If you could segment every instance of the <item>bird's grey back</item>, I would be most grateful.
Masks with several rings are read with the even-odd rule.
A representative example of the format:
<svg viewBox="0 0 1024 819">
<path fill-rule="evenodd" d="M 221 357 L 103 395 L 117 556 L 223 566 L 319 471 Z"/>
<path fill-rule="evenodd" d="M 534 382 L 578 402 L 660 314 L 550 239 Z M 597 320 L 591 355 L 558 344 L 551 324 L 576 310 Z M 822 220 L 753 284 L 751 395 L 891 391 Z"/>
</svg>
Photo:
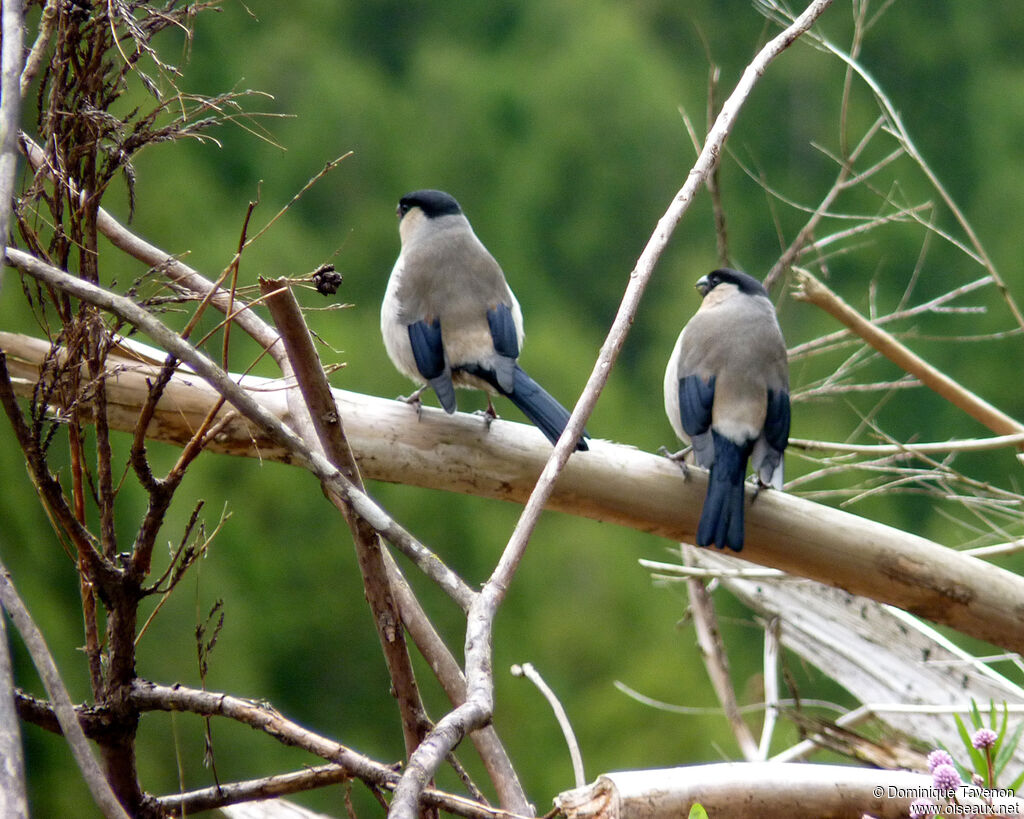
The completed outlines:
<svg viewBox="0 0 1024 819">
<path fill-rule="evenodd" d="M 432 219 L 429 231 L 423 230 L 402 249 L 402 273 L 397 295 L 401 308 L 400 321 L 408 323 L 427 317 L 431 318 L 460 313 L 463 308 L 478 311 L 480 305 L 494 306 L 499 303 L 511 305 L 510 293 L 500 266 L 478 239 L 463 215 L 455 214 Z M 461 275 L 453 275 L 457 268 Z"/>
<path fill-rule="evenodd" d="M 755 383 L 765 383 L 773 389 L 788 389 L 788 375 L 785 346 L 771 300 L 761 296 L 742 296 L 738 294 L 709 309 L 699 310 L 692 318 L 687 328 L 688 339 L 731 339 L 733 343 L 727 345 L 690 343 L 685 345 L 679 364 L 679 376 L 696 373 L 715 374 L 727 365 L 734 370 L 738 366 L 750 371 L 733 373 L 740 379 L 749 379 Z M 749 350 L 748 356 L 736 356 L 737 348 Z M 708 332 L 701 332 L 700 325 L 707 323 Z"/>
</svg>

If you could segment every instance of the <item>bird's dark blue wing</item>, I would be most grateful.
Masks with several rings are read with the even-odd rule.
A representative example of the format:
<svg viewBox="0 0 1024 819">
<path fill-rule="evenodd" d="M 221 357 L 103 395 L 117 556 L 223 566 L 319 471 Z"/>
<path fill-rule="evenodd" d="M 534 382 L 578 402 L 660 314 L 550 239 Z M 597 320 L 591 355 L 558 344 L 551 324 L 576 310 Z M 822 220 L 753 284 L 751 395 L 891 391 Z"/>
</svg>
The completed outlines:
<svg viewBox="0 0 1024 819">
<path fill-rule="evenodd" d="M 492 361 L 495 377 L 502 390 L 507 393 L 515 390 L 515 378 L 514 371 L 519 353 L 518 335 L 511 309 L 506 305 L 501 303 L 487 310 L 487 317 L 493 344 L 497 357 Z"/>
<path fill-rule="evenodd" d="M 431 324 L 421 320 L 408 325 L 408 332 L 416 365 L 419 372 L 428 381 L 440 375 L 445 370 L 445 360 L 440 323 L 439 319 L 435 319 Z"/>
<path fill-rule="evenodd" d="M 421 320 L 408 325 L 408 333 L 416 366 L 420 374 L 434 390 L 443 408 L 450 414 L 456 410 L 456 400 L 450 372 L 446 361 L 442 339 L 440 320 L 435 318 L 431 324 Z"/>
<path fill-rule="evenodd" d="M 697 464 L 710 469 L 715 459 L 715 450 L 711 433 L 712 413 L 715 390 L 715 376 L 710 376 L 707 382 L 698 375 L 690 375 L 679 380 L 678 393 L 681 425 L 691 443 Z"/>
<path fill-rule="evenodd" d="M 713 375 L 706 381 L 698 375 L 689 375 L 679 380 L 679 404 L 682 427 L 690 438 L 707 432 L 711 425 L 715 386 L 715 379 Z"/>
<path fill-rule="evenodd" d="M 501 303 L 487 311 L 487 317 L 495 350 L 499 355 L 514 359 L 519 356 L 519 346 L 517 330 L 510 307 Z"/>
<path fill-rule="evenodd" d="M 790 404 L 788 392 L 781 390 L 774 390 L 768 389 L 767 408 L 763 434 L 768 444 L 775 450 L 780 453 L 787 448 L 790 426 Z"/>
</svg>

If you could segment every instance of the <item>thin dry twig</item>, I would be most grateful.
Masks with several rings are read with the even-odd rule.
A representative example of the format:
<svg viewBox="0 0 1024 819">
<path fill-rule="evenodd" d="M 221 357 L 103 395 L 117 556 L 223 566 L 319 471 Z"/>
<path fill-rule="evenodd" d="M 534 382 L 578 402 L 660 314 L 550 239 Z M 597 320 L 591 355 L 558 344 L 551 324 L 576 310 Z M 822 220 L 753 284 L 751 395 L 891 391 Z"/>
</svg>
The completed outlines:
<svg viewBox="0 0 1024 819">
<path fill-rule="evenodd" d="M 17 711 L 15 704 L 13 666 L 9 649 L 5 618 L 0 615 L 0 758 L 5 762 L 0 767 L 0 815 L 12 819 L 29 819 L 29 811 L 25 778 L 25 762 Z"/>
<path fill-rule="evenodd" d="M 862 454 L 876 456 L 892 455 L 937 454 L 956 452 L 968 452 L 987 451 L 1024 445 L 1024 432 L 979 439 L 962 439 L 947 441 L 920 443 L 862 444 L 811 440 L 795 438 L 789 439 L 789 446 L 808 451 L 822 451 L 840 453 Z"/>
<path fill-rule="evenodd" d="M 350 781 L 353 775 L 342 766 L 331 764 L 305 768 L 300 771 L 274 775 L 247 781 L 220 784 L 215 786 L 156 798 L 156 803 L 164 814 L 170 816 L 189 816 L 204 811 L 214 810 L 229 805 L 295 794 Z"/>
<path fill-rule="evenodd" d="M 20 125 L 21 107 L 20 77 L 22 68 L 23 48 L 23 4 L 19 2 L 4 2 L 0 14 L 0 102 L 0 236 L 6 245 L 14 190 L 18 155 L 17 136 Z"/>
<path fill-rule="evenodd" d="M 780 631 L 782 624 L 779 618 L 774 618 L 766 624 L 764 640 L 763 661 L 764 696 L 766 708 L 758 750 L 758 759 L 767 760 L 775 725 L 778 719 L 780 702 L 778 676 L 779 678 L 779 659 L 781 651 Z"/>
<path fill-rule="evenodd" d="M 398 778 L 396 767 L 376 761 L 350 748 L 313 732 L 286 718 L 266 703 L 180 685 L 166 686 L 136 679 L 130 694 L 132 702 L 142 710 L 179 711 L 206 716 L 218 716 L 231 719 L 265 733 L 283 744 L 300 748 L 344 769 L 350 777 L 361 780 L 373 789 L 392 789 Z M 468 819 L 515 819 L 516 814 L 488 807 L 464 798 L 429 788 L 424 794 L 424 802 Z M 203 798 L 209 800 L 211 796 L 204 794 Z"/>
<path fill-rule="evenodd" d="M 268 220 L 268 222 L 253 235 L 245 240 L 243 248 L 239 249 L 239 254 L 246 248 L 254 243 L 262 236 L 294 206 L 313 186 L 337 167 L 342 162 L 354 154 L 349 151 L 326 163 L 324 167 L 306 182 L 298 192 Z"/>
<path fill-rule="evenodd" d="M 54 712 L 92 796 L 107 819 L 128 819 L 128 815 L 115 796 L 103 772 L 93 756 L 66 688 L 44 638 L 14 587 L 6 567 L 0 562 L 0 602 L 20 635 L 32 659 L 54 708 Z"/>
<path fill-rule="evenodd" d="M 795 762 L 803 759 L 820 750 L 821 746 L 817 734 L 812 733 L 806 738 L 775 755 L 770 758 L 772 762 Z M 844 728 L 852 728 L 870 719 L 874 712 L 868 708 L 861 706 L 839 716 L 834 722 L 835 725 Z"/>
<path fill-rule="evenodd" d="M 770 269 L 763 282 L 766 288 L 770 289 L 780 277 L 784 276 L 795 262 L 810 248 L 816 247 L 811 242 L 817 228 L 837 199 L 843 192 L 859 185 L 896 159 L 903 152 L 895 152 L 866 170 L 853 175 L 853 165 L 868 146 L 882 124 L 882 120 L 878 119 L 866 132 L 852 152 L 838 160 L 839 170 L 835 180 L 822 200 L 793 240 Z M 878 224 L 877 220 L 871 220 L 866 224 Z"/>
<path fill-rule="evenodd" d="M 586 782 L 585 772 L 580 748 L 570 721 L 564 707 L 553 691 L 533 665 L 530 663 L 516 664 L 511 667 L 512 676 L 522 676 L 531 681 L 545 698 L 552 710 L 565 739 L 571 759 L 575 781 L 575 787 L 582 787 Z"/>
<path fill-rule="evenodd" d="M 400 609 L 402 620 L 420 653 L 426 660 L 453 707 L 461 705 L 466 699 L 466 681 L 460 666 L 430 621 L 389 551 L 385 550 L 384 555 L 390 582 Z M 527 797 L 505 748 L 493 725 L 486 725 L 472 732 L 469 737 L 477 750 L 497 793 L 502 808 L 517 814 L 532 815 L 536 812 Z"/>
<path fill-rule="evenodd" d="M 56 23 L 60 0 L 48 0 L 41 15 L 39 27 L 36 39 L 25 61 L 25 65 L 20 78 L 20 88 L 21 96 L 25 97 L 46 56 Z"/>
<path fill-rule="evenodd" d="M 174 283 L 209 300 L 210 304 L 226 314 L 257 342 L 263 346 L 281 369 L 287 368 L 287 357 L 280 345 L 277 333 L 255 313 L 237 302 L 233 304 L 229 293 L 169 253 L 146 241 L 128 229 L 102 207 L 97 210 L 96 221 L 97 229 L 117 248 L 163 274 Z M 48 166 L 45 151 L 22 133 L 20 140 L 20 146 L 29 163 L 37 173 L 42 172 L 54 181 L 62 176 Z M 82 193 L 73 180 L 67 180 L 71 196 L 81 197 Z"/>
<path fill-rule="evenodd" d="M 407 755 L 411 755 L 430 728 L 406 646 L 404 631 L 383 556 L 383 547 L 378 534 L 339 497 L 324 486 L 328 496 L 346 518 L 352 532 L 367 601 L 370 605 L 392 683 L 392 690 L 399 704 Z M 296 300 L 290 288 L 275 280 L 260 279 L 260 287 L 288 354 L 297 383 L 317 437 L 326 456 L 356 488 L 365 492 L 359 470 L 345 434 L 343 420 Z"/>
<path fill-rule="evenodd" d="M 758 746 L 750 729 L 742 718 L 732 681 L 727 654 L 720 632 L 712 598 L 703 580 L 687 576 L 686 583 L 689 599 L 689 610 L 692 615 L 700 651 L 711 683 L 744 759 L 750 762 L 759 758 Z"/>
<path fill-rule="evenodd" d="M 891 313 L 871 319 L 871 324 L 878 326 L 929 312 L 941 312 L 949 302 L 973 292 L 989 285 L 991 280 L 987 275 L 981 277 L 921 304 L 897 310 Z M 851 331 L 843 329 L 817 338 L 791 348 L 788 352 L 791 361 L 798 360 L 803 357 L 823 348 L 828 348 L 846 339 L 853 341 Z"/>
<path fill-rule="evenodd" d="M 875 325 L 855 310 L 808 271 L 802 269 L 797 272 L 798 289 L 794 295 L 798 299 L 813 304 L 829 313 L 875 349 L 937 393 L 999 435 L 1015 435 L 1024 433 L 1024 425 L 971 392 L 915 354 L 886 331 Z"/>
<path fill-rule="evenodd" d="M 166 686 L 138 679 L 131 684 L 130 699 L 141 711 L 181 711 L 206 716 L 219 716 L 228 718 L 264 732 L 285 744 L 301 748 L 321 758 L 342 766 L 353 776 L 373 786 L 387 787 L 394 778 L 394 767 L 374 760 L 342 744 L 324 737 L 289 720 L 266 703 L 206 690 L 195 689 L 180 685 Z"/>
<path fill-rule="evenodd" d="M 841 60 L 860 77 L 874 95 L 887 120 L 887 128 L 922 171 L 962 229 L 978 261 L 984 267 L 999 290 L 1018 326 L 1024 329 L 1024 316 L 999 272 L 985 250 L 975 230 L 936 174 L 918 150 L 893 103 L 868 71 L 850 54 L 833 44 L 822 34 L 815 32 L 810 39 L 821 47 Z M 772 0 L 760 0 L 768 15 L 784 21 L 793 19 L 791 13 Z"/>
</svg>

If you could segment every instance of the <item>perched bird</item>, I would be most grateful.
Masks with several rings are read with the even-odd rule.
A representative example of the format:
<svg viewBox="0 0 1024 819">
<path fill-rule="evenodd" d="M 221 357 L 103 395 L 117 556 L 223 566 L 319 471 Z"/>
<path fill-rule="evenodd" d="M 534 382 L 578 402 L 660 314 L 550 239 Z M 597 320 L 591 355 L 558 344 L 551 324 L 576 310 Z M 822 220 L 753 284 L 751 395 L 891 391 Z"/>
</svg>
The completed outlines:
<svg viewBox="0 0 1024 819">
<path fill-rule="evenodd" d="M 419 190 L 402 197 L 397 208 L 402 249 L 390 276 L 381 311 L 381 329 L 387 353 L 398 370 L 422 386 L 408 401 L 418 400 L 423 390 L 431 386 L 447 414 L 456 412 L 455 387 L 480 389 L 488 393 L 488 413 L 495 418 L 489 395 L 496 392 L 509 398 L 554 444 L 569 421 L 569 412 L 521 369 L 517 361 L 524 337 L 521 309 L 498 263 L 478 239 L 455 198 L 438 190 Z M 576 449 L 589 449 L 582 437 Z"/>
<path fill-rule="evenodd" d="M 701 306 L 680 333 L 666 370 L 664 389 L 665 411 L 678 437 L 691 441 L 697 464 L 710 470 L 708 487 L 695 541 L 701 546 L 714 545 L 740 551 L 744 540 L 744 482 L 749 459 L 761 484 L 781 488 L 783 479 L 783 452 L 787 445 L 790 425 L 787 352 L 773 306 L 763 285 L 748 274 L 719 268 L 695 283 L 703 298 Z"/>
</svg>

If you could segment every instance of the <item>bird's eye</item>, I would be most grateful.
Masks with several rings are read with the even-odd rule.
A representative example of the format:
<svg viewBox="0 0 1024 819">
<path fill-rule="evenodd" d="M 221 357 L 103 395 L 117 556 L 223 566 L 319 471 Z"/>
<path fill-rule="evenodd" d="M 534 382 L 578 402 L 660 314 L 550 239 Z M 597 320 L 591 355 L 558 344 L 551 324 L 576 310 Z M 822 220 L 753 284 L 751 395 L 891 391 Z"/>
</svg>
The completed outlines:
<svg viewBox="0 0 1024 819">
<path fill-rule="evenodd" d="M 404 202 L 400 202 L 397 207 L 396 212 L 399 218 L 403 217 L 409 209 L 409 205 Z"/>
</svg>

